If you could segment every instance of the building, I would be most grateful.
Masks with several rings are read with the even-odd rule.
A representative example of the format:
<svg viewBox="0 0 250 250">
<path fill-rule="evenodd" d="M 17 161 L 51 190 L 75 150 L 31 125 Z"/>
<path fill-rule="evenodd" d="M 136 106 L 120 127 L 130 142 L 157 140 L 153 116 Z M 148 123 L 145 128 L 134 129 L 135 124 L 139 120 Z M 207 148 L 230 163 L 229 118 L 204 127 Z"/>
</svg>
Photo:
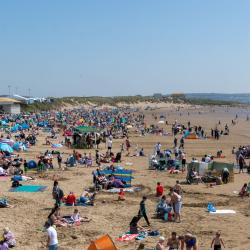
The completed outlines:
<svg viewBox="0 0 250 250">
<path fill-rule="evenodd" d="M 16 114 L 20 114 L 21 110 L 21 102 L 17 100 L 11 98 L 1 97 L 0 98 L 0 113 L 5 113 Z"/>
</svg>

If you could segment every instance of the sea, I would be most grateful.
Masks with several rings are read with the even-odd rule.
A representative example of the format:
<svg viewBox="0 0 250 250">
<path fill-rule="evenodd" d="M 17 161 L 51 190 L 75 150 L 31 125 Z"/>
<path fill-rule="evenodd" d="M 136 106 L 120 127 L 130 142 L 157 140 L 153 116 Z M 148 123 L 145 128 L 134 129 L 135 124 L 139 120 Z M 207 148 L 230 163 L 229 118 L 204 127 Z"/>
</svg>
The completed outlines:
<svg viewBox="0 0 250 250">
<path fill-rule="evenodd" d="M 189 93 L 184 95 L 190 99 L 205 99 L 216 100 L 229 101 L 242 103 L 247 104 L 245 103 L 250 104 L 250 93 L 240 94 L 230 94 L 212 93 Z"/>
</svg>

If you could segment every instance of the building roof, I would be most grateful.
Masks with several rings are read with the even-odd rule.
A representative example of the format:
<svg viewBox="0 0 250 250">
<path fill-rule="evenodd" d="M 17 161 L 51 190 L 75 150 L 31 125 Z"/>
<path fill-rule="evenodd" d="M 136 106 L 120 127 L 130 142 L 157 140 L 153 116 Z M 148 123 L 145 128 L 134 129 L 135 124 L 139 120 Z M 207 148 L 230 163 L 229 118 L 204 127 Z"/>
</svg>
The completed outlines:
<svg viewBox="0 0 250 250">
<path fill-rule="evenodd" d="M 0 104 L 3 103 L 21 103 L 21 102 L 15 99 L 10 98 L 0 97 Z"/>
</svg>

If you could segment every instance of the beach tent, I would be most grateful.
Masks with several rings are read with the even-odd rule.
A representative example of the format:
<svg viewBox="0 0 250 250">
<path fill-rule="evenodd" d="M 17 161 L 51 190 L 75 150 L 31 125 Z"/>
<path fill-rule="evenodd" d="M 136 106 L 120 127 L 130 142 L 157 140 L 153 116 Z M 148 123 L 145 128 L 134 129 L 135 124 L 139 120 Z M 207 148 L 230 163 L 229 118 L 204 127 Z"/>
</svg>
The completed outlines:
<svg viewBox="0 0 250 250">
<path fill-rule="evenodd" d="M 13 145 L 13 149 L 16 151 L 20 151 L 21 150 L 26 151 L 27 149 L 27 147 L 21 142 L 17 142 Z"/>
<path fill-rule="evenodd" d="M 214 162 L 206 164 L 205 163 L 199 162 L 192 162 L 188 164 L 187 168 L 188 172 L 189 172 L 191 168 L 192 168 L 201 175 L 205 175 L 204 174 L 209 172 L 214 176 L 221 176 L 222 171 L 225 167 L 226 168 L 229 170 L 230 174 L 230 182 L 234 182 L 234 164 L 232 163 L 228 163 L 212 161 Z"/>
<path fill-rule="evenodd" d="M 132 174 L 132 170 L 122 169 L 116 169 L 115 171 L 107 169 L 103 169 L 105 170 L 101 170 L 100 173 L 103 174 L 108 177 L 109 176 L 112 174 L 113 174 L 115 178 L 120 179 L 122 181 L 126 182 L 126 187 L 130 187 L 132 185 L 131 183 L 133 178 Z"/>
<path fill-rule="evenodd" d="M 34 160 L 30 160 L 29 162 L 28 160 L 28 169 L 33 169 L 37 168 L 37 164 Z"/>
<path fill-rule="evenodd" d="M 105 235 L 96 240 L 91 243 L 87 250 L 117 250 L 116 245 L 115 247 L 114 243 L 109 235 Z"/>
<path fill-rule="evenodd" d="M 14 151 L 13 148 L 9 145 L 5 143 L 0 143 L 0 150 L 5 151 L 11 153 L 15 152 Z"/>
<path fill-rule="evenodd" d="M 10 139 L 2 139 L 1 137 L 0 142 L 1 143 L 7 144 L 12 147 L 15 143 L 14 140 Z"/>
</svg>

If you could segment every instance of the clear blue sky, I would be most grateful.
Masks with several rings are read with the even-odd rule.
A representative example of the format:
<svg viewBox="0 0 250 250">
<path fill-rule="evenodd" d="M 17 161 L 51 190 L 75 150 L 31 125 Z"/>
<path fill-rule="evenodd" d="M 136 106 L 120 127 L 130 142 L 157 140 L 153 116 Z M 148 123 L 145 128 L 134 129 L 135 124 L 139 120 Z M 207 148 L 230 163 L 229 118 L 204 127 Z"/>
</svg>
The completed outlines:
<svg viewBox="0 0 250 250">
<path fill-rule="evenodd" d="M 140 94 L 145 95 L 159 92 L 163 93 L 182 92 L 250 92 L 250 0 L 164 0 L 160 1 L 148 0 L 87 0 L 45 0 L 41 1 L 29 0 L 0 1 L 0 94 L 8 93 L 8 85 L 12 85 L 12 91 L 18 87 L 18 94 L 27 94 L 30 87 L 32 95 L 49 96 L 131 95 Z"/>
</svg>

